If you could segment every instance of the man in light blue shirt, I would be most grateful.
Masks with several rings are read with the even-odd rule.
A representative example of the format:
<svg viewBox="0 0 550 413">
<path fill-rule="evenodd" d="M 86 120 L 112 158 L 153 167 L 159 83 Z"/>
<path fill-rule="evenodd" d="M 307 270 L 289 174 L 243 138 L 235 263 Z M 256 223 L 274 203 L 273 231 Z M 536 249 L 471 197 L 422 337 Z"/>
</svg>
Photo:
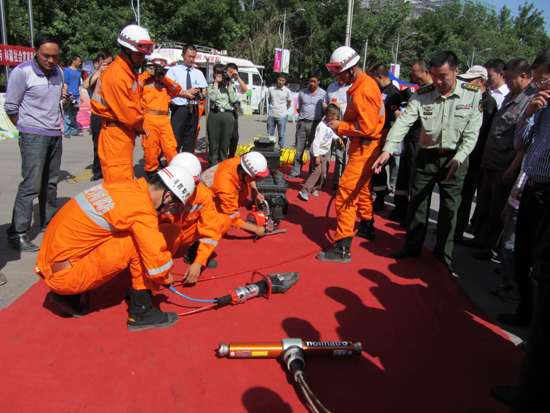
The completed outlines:
<svg viewBox="0 0 550 413">
<path fill-rule="evenodd" d="M 197 51 L 193 45 L 188 44 L 183 47 L 182 53 L 183 63 L 169 69 L 166 76 L 182 86 L 182 90 L 178 97 L 172 97 L 170 108 L 172 113 L 171 118 L 171 123 L 177 143 L 177 148 L 178 152 L 185 152 L 194 153 L 196 141 L 197 126 L 200 121 L 198 107 L 199 102 L 197 98 L 200 90 L 203 95 L 205 94 L 205 89 L 208 85 L 202 72 L 194 66 Z"/>
</svg>

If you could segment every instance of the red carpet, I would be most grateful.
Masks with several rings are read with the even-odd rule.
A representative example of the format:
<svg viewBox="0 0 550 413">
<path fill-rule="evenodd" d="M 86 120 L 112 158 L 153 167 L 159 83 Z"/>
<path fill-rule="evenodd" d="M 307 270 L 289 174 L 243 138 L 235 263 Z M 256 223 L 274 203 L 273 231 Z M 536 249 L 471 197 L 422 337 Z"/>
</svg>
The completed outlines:
<svg viewBox="0 0 550 413">
<path fill-rule="evenodd" d="M 78 319 L 63 317 L 49 303 L 48 289 L 41 281 L 0 314 L 2 374 L 0 380 L 0 398 L 5 412 L 277 412 L 308 412 L 298 386 L 278 359 L 244 360 L 218 359 L 215 355 L 218 344 L 239 341 L 277 342 L 287 337 L 327 341 L 361 341 L 364 355 L 346 358 L 312 357 L 306 358 L 305 377 L 311 389 L 331 412 L 503 412 L 509 410 L 489 395 L 491 385 L 516 383 L 522 354 L 469 298 L 426 249 L 419 258 L 396 262 L 388 257 L 389 251 L 401 247 L 405 233 L 394 224 L 376 217 L 377 241 L 353 240 L 351 264 L 326 264 L 315 259 L 315 254 L 280 265 L 276 265 L 329 244 L 324 234 L 324 211 L 332 191 L 322 191 L 321 196 L 302 203 L 296 196 L 303 180 L 291 184 L 287 196 L 291 203 L 287 220 L 282 224 L 289 232 L 264 238 L 255 243 L 250 236 L 232 229 L 216 250 L 219 268 L 203 273 L 213 279 L 179 291 L 194 298 L 213 299 L 249 282 L 251 272 L 215 280 L 216 276 L 273 264 L 262 273 L 297 271 L 302 277 L 287 294 L 274 295 L 270 301 L 260 297 L 243 304 L 179 318 L 179 323 L 169 329 L 131 333 L 126 330 L 127 305 L 123 294 L 129 282 L 127 274 L 91 293 L 91 314 Z M 155 304 L 166 310 L 184 312 L 201 306 L 167 292 L 155 296 Z M 185 267 L 180 257 L 173 272 L 182 273 Z"/>
</svg>

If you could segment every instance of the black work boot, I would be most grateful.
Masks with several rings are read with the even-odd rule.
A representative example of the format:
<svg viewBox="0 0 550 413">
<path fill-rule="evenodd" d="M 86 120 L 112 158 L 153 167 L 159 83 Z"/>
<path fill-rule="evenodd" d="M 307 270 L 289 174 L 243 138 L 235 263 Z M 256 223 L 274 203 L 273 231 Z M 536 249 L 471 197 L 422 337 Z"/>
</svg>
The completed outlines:
<svg viewBox="0 0 550 413">
<path fill-rule="evenodd" d="M 327 262 L 334 262 L 347 263 L 351 262 L 351 254 L 350 249 L 353 237 L 349 237 L 340 240 L 336 242 L 333 249 L 327 252 L 322 252 L 317 255 L 317 259 Z"/>
<path fill-rule="evenodd" d="M 184 258 L 184 263 L 189 264 L 195 263 L 194 262 L 196 258 L 199 245 L 199 243 L 197 240 L 186 252 Z M 207 268 L 211 269 L 219 267 L 218 266 L 218 264 L 216 260 L 208 258 L 207 263 L 206 269 Z"/>
<path fill-rule="evenodd" d="M 355 235 L 355 237 L 359 237 L 364 238 L 368 240 L 373 240 L 375 239 L 375 235 L 374 218 L 370 219 L 372 220 L 362 220 L 361 219 L 359 228 Z"/>
<path fill-rule="evenodd" d="M 63 295 L 53 292 L 52 291 L 52 295 L 49 301 L 54 304 L 58 307 L 64 312 L 72 316 L 77 318 L 87 314 L 89 310 L 88 304 L 81 304 L 81 293 L 72 295 Z"/>
<path fill-rule="evenodd" d="M 165 328 L 173 325 L 179 321 L 177 313 L 171 312 L 164 312 L 152 305 L 151 294 L 152 294 L 151 290 L 135 290 L 132 286 L 130 290 L 132 298 L 129 307 L 129 314 L 127 324 L 129 331 L 139 331 L 149 329 L 156 329 Z"/>
</svg>

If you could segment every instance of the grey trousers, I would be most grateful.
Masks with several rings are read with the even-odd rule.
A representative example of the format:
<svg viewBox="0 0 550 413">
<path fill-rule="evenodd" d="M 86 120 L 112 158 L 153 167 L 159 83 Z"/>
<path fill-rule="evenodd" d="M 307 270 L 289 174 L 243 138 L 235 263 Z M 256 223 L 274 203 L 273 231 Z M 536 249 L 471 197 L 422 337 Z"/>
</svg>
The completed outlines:
<svg viewBox="0 0 550 413">
<path fill-rule="evenodd" d="M 317 127 L 321 120 L 307 121 L 299 120 L 298 124 L 296 128 L 295 140 L 296 146 L 296 153 L 293 166 L 290 174 L 293 175 L 299 176 L 302 170 L 303 164 L 302 156 L 305 149 L 309 148 L 310 144 L 312 143 L 315 136 L 315 131 Z"/>
</svg>

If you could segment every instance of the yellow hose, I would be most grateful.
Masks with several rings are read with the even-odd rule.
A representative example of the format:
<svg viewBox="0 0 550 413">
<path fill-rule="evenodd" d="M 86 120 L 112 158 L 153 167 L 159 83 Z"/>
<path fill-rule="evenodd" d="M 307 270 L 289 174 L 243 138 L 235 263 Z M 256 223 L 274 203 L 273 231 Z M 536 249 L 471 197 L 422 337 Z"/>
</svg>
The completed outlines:
<svg viewBox="0 0 550 413">
<path fill-rule="evenodd" d="M 286 148 L 281 150 L 281 154 L 280 159 L 279 166 L 286 165 L 293 165 L 296 153 L 296 149 L 290 149 Z M 246 153 L 250 151 L 253 147 L 253 143 L 250 143 L 249 146 L 238 145 L 236 151 L 235 156 L 241 156 Z M 306 163 L 308 160 L 308 151 L 304 151 L 302 158 L 303 163 Z"/>
</svg>

